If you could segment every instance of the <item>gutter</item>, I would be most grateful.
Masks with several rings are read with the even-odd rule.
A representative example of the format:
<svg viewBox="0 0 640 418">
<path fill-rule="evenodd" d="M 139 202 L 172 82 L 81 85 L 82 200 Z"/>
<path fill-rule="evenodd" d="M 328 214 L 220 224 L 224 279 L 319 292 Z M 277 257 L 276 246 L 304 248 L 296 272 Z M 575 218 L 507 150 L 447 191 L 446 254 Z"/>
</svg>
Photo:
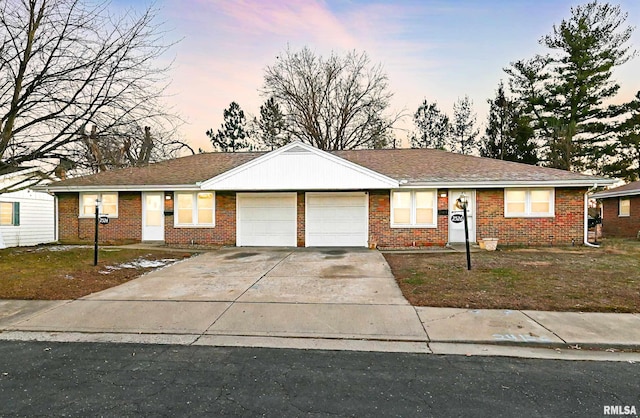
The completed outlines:
<svg viewBox="0 0 640 418">
<path fill-rule="evenodd" d="M 448 182 L 444 181 L 424 182 L 413 182 L 404 180 L 400 180 L 400 188 L 472 188 L 476 189 L 491 188 L 507 188 L 530 187 L 590 187 L 594 185 L 593 180 L 537 180 L 515 181 L 468 181 Z M 597 179 L 599 185 L 607 185 L 614 184 L 617 180 L 609 179 Z"/>
<path fill-rule="evenodd" d="M 191 190 L 189 191 L 201 190 L 199 186 L 192 184 L 188 185 L 123 185 L 103 186 L 94 185 L 72 186 L 65 186 L 45 185 L 34 187 L 34 190 L 52 193 L 67 192 L 94 192 L 127 191 L 151 191 L 184 190 Z"/>
<path fill-rule="evenodd" d="M 614 189 L 611 191 L 595 193 L 591 198 L 598 199 L 612 198 L 616 197 L 631 196 L 640 195 L 640 190 L 617 191 Z"/>
</svg>

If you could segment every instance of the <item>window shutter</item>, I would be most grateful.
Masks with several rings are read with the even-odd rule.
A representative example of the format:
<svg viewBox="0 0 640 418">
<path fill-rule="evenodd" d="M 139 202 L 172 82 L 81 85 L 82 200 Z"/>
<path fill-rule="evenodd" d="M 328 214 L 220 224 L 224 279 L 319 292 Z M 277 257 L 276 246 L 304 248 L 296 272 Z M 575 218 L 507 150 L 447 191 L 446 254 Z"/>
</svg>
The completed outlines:
<svg viewBox="0 0 640 418">
<path fill-rule="evenodd" d="M 20 202 L 14 202 L 13 205 L 13 220 L 12 224 L 15 226 L 19 226 L 20 224 Z"/>
</svg>

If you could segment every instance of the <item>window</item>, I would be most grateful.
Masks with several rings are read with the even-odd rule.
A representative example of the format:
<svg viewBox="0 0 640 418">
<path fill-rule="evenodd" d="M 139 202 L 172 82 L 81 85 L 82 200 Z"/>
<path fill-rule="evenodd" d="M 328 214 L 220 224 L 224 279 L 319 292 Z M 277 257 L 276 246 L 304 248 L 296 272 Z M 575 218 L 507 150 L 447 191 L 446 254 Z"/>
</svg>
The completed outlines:
<svg viewBox="0 0 640 418">
<path fill-rule="evenodd" d="M 630 199 L 628 198 L 620 198 L 619 201 L 619 216 L 622 217 L 626 217 L 630 216 Z"/>
<path fill-rule="evenodd" d="M 177 226 L 196 226 L 200 225 L 213 226 L 215 223 L 215 204 L 214 202 L 215 196 L 213 192 L 200 192 L 196 193 L 176 193 L 176 208 L 177 216 L 175 217 Z"/>
<path fill-rule="evenodd" d="M 0 202 L 0 226 L 20 226 L 20 202 Z"/>
<path fill-rule="evenodd" d="M 505 189 L 505 217 L 550 217 L 554 216 L 554 189 Z"/>
<path fill-rule="evenodd" d="M 415 191 L 398 191 L 392 192 L 392 217 L 391 222 L 392 226 L 421 227 L 435 227 L 437 223 L 436 213 L 437 199 L 437 194 L 435 190 L 417 190 Z"/>
<path fill-rule="evenodd" d="M 80 217 L 95 217 L 95 211 L 96 199 L 100 199 L 100 214 L 113 218 L 118 217 L 118 192 L 106 192 L 104 193 L 80 193 Z"/>
</svg>

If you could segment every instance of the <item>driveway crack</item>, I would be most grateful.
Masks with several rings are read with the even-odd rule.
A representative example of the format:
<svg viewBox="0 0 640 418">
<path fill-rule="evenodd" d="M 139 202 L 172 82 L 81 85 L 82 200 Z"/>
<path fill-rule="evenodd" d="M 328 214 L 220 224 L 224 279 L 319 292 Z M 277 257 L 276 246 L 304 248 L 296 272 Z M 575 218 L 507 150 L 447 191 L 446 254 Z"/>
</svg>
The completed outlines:
<svg viewBox="0 0 640 418">
<path fill-rule="evenodd" d="M 201 334 L 191 343 L 192 345 L 199 341 L 203 335 L 205 335 L 222 316 L 224 316 L 227 311 L 243 296 L 252 288 L 265 277 L 292 255 L 294 251 L 290 251 L 280 260 L 268 270 L 257 279 L 240 294 L 236 297 L 222 313 L 216 317 L 214 321 L 209 325 L 205 331 Z"/>
</svg>

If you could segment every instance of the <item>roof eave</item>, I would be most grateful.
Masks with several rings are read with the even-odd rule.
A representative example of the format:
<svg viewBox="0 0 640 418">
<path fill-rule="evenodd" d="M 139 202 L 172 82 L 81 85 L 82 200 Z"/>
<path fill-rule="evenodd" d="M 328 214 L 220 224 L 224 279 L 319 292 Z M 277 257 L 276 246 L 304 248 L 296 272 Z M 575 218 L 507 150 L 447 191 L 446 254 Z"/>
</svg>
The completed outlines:
<svg viewBox="0 0 640 418">
<path fill-rule="evenodd" d="M 184 185 L 94 185 L 72 186 L 38 186 L 37 189 L 53 193 L 60 192 L 80 192 L 93 191 L 97 192 L 120 191 L 145 191 L 190 190 L 200 190 L 200 186 L 197 184 L 188 184 Z"/>
<path fill-rule="evenodd" d="M 524 187 L 590 187 L 614 184 L 617 180 L 609 179 L 581 179 L 579 180 L 529 180 L 497 181 L 490 180 L 480 181 L 463 181 L 449 182 L 445 181 L 423 182 L 412 182 L 400 183 L 401 188 L 421 187 L 440 188 L 472 188 L 476 189 L 483 188 L 501 188 Z"/>
<path fill-rule="evenodd" d="M 616 197 L 633 196 L 640 195 L 640 190 L 629 190 L 631 191 L 627 191 L 605 192 L 601 192 L 593 194 L 591 197 L 597 199 L 612 198 Z"/>
</svg>

